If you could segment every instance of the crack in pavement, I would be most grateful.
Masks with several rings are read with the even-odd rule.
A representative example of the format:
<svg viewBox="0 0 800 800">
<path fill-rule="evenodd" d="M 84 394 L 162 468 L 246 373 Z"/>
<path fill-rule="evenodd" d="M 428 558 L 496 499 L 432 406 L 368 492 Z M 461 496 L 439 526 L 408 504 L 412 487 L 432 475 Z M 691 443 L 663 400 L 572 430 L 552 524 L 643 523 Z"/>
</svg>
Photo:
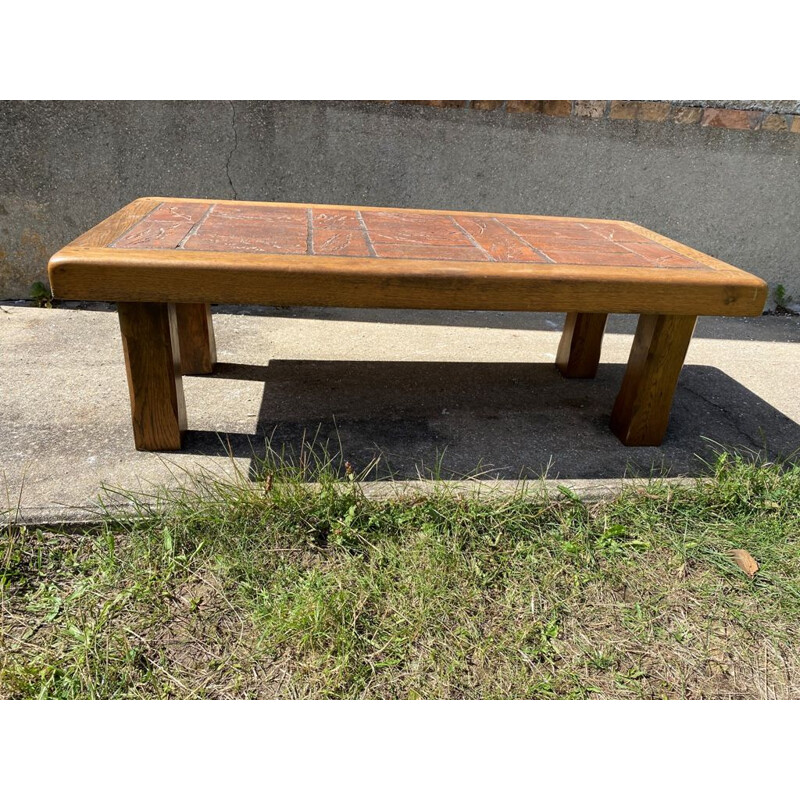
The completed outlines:
<svg viewBox="0 0 800 800">
<path fill-rule="evenodd" d="M 742 429 L 734 418 L 731 412 L 725 407 L 717 403 L 689 386 L 684 385 L 682 388 L 721 412 L 733 425 L 737 432 L 746 437 L 755 448 L 760 449 L 766 446 L 764 441 L 758 441 L 747 431 Z"/>
</svg>

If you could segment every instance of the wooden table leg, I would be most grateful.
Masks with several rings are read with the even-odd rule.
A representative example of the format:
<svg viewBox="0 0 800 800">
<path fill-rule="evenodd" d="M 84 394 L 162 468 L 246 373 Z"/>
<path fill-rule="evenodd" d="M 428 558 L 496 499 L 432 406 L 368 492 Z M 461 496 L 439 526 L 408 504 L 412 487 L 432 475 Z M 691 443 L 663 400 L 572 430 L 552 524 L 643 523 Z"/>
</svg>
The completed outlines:
<svg viewBox="0 0 800 800">
<path fill-rule="evenodd" d="M 594 378 L 599 364 L 602 340 L 608 315 L 593 313 L 568 313 L 556 356 L 556 365 L 564 376 L 570 378 Z"/>
<path fill-rule="evenodd" d="M 128 380 L 135 445 L 137 450 L 178 450 L 181 446 L 181 432 L 186 429 L 186 417 L 178 347 L 176 314 L 174 305 L 161 303 L 121 303 L 117 304 Z"/>
<path fill-rule="evenodd" d="M 212 373 L 216 362 L 216 349 L 210 304 L 199 303 L 195 304 L 176 304 L 178 336 L 180 342 L 181 370 L 183 374 L 191 375 Z"/>
<path fill-rule="evenodd" d="M 672 401 L 679 376 L 694 329 L 697 316 L 640 315 L 639 320 L 624 379 L 611 415 L 611 429 L 626 446 L 658 446 L 666 433 Z"/>
</svg>

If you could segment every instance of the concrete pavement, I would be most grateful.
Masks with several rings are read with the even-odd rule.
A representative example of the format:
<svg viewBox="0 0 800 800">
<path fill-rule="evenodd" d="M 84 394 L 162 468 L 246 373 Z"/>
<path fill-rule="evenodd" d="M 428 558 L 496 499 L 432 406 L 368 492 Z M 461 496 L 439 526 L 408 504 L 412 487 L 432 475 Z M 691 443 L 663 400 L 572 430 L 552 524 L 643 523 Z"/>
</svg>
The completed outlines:
<svg viewBox="0 0 800 800">
<path fill-rule="evenodd" d="M 607 427 L 631 343 L 635 317 L 610 317 L 599 374 L 594 381 L 567 381 L 553 367 L 563 314 L 214 307 L 219 363 L 216 375 L 184 378 L 189 428 L 183 452 L 145 453 L 134 451 L 119 330 L 113 306 L 74 303 L 50 310 L 14 303 L 0 305 L 0 506 L 29 521 L 91 519 L 103 486 L 149 492 L 181 481 L 200 468 L 221 475 L 255 476 L 266 446 L 298 455 L 304 443 L 314 439 L 361 469 L 380 456 L 374 475 L 410 482 L 439 468 L 442 476 L 456 478 L 477 472 L 486 480 L 549 479 L 587 494 L 618 489 L 625 479 L 654 475 L 680 478 L 702 475 L 716 447 L 763 453 L 767 458 L 796 457 L 800 449 L 800 317 L 706 318 L 699 322 L 677 390 L 668 434 L 661 448 L 624 448 Z"/>
</svg>

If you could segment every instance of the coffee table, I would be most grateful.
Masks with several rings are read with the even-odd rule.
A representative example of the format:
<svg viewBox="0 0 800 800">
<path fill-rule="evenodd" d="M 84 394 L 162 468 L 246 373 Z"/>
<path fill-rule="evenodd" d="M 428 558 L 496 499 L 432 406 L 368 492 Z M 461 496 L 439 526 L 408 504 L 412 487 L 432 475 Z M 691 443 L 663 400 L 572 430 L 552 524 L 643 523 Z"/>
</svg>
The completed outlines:
<svg viewBox="0 0 800 800">
<path fill-rule="evenodd" d="M 181 375 L 213 372 L 216 357 L 210 303 L 426 309 L 459 309 L 567 312 L 556 363 L 566 378 L 590 378 L 596 373 L 608 313 L 636 313 L 640 317 L 624 379 L 611 415 L 611 428 L 625 445 L 659 445 L 666 431 L 673 395 L 698 315 L 753 316 L 762 313 L 768 286 L 755 276 L 635 224 L 625 221 L 450 211 L 150 197 L 135 200 L 55 254 L 48 265 L 51 287 L 56 298 L 117 302 L 130 393 L 135 447 L 144 450 L 179 450 L 186 421 Z"/>
</svg>

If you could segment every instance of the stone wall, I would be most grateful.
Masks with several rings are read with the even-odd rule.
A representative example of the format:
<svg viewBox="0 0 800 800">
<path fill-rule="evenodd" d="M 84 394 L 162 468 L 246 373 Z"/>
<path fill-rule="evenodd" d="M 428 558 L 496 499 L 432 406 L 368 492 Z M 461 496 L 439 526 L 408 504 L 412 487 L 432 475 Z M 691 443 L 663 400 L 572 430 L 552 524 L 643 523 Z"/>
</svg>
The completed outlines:
<svg viewBox="0 0 800 800">
<path fill-rule="evenodd" d="M 46 280 L 47 257 L 85 230 L 137 196 L 155 195 L 421 207 L 630 219 L 757 274 L 800 299 L 800 106 L 797 101 L 384 101 L 362 102 L 208 102 L 3 102 L 0 111 L 0 298 L 28 298 L 33 281 Z"/>
</svg>

